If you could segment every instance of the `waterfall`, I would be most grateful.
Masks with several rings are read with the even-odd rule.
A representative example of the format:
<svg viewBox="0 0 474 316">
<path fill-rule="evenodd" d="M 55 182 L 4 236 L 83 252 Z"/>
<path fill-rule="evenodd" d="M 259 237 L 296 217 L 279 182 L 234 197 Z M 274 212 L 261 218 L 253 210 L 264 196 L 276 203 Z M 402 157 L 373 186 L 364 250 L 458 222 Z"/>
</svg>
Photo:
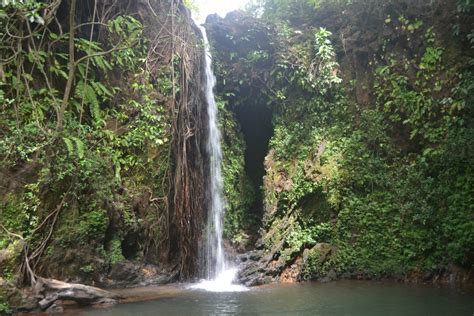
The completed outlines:
<svg viewBox="0 0 474 316">
<path fill-rule="evenodd" d="M 222 162 L 221 135 L 218 125 L 218 108 L 215 100 L 214 89 L 216 82 L 216 78 L 212 70 L 212 59 L 206 29 L 200 25 L 199 27 L 201 31 L 205 47 L 205 93 L 208 109 L 208 126 L 209 134 L 207 144 L 207 149 L 210 159 L 210 166 L 209 170 L 210 180 L 209 186 L 211 203 L 208 213 L 208 219 L 206 237 L 206 257 L 207 279 L 192 287 L 213 291 L 243 291 L 247 289 L 243 286 L 232 284 L 237 273 L 237 269 L 230 267 L 226 261 L 225 256 L 223 242 L 223 220 L 225 207 L 223 189 L 223 179 L 221 167 Z"/>
<path fill-rule="evenodd" d="M 205 28 L 200 26 L 205 46 L 205 69 L 206 87 L 205 92 L 206 100 L 208 104 L 208 128 L 209 134 L 207 142 L 207 149 L 210 159 L 210 185 L 209 185 L 211 201 L 208 215 L 207 238 L 207 278 L 212 280 L 225 271 L 226 267 L 222 238 L 223 232 L 224 201 L 223 192 L 223 181 L 221 167 L 222 161 L 221 136 L 219 128 L 217 115 L 218 111 L 213 90 L 215 86 L 216 80 L 212 70 L 212 59 L 209 48 L 209 44 Z"/>
</svg>

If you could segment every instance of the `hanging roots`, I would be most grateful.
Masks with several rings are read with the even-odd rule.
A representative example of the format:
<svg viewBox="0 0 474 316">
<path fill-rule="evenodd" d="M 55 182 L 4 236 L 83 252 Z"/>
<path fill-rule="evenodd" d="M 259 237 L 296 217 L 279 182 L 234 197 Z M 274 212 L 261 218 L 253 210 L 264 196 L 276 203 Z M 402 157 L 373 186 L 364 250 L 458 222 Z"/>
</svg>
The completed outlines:
<svg viewBox="0 0 474 316">
<path fill-rule="evenodd" d="M 205 154 L 206 124 L 206 115 L 202 85 L 202 72 L 204 51 L 196 34 L 200 33 L 180 0 L 172 0 L 166 4 L 159 1 L 147 1 L 147 5 L 153 16 L 147 15 L 155 20 L 149 25 L 158 25 L 153 31 L 154 37 L 150 48 L 147 64 L 152 73 L 156 73 L 164 68 L 168 67 L 173 86 L 172 99 L 169 104 L 172 120 L 172 156 L 173 166 L 169 196 L 168 213 L 162 226 L 162 246 L 167 254 L 168 259 L 177 262 L 180 279 L 194 277 L 197 271 L 199 252 L 199 242 L 201 237 L 206 206 L 206 195 L 205 186 L 207 179 L 204 171 L 207 164 L 207 159 Z"/>
</svg>

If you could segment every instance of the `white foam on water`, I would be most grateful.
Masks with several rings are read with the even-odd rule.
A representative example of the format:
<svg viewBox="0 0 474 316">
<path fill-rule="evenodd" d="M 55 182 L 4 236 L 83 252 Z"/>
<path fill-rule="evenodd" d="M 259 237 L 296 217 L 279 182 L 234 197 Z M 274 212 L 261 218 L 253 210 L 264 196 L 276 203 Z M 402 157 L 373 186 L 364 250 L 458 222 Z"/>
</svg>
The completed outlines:
<svg viewBox="0 0 474 316">
<path fill-rule="evenodd" d="M 248 288 L 242 285 L 234 284 L 233 283 L 237 274 L 238 270 L 234 268 L 230 269 L 224 271 L 214 279 L 210 280 L 203 280 L 199 283 L 190 286 L 191 289 L 198 289 L 207 291 L 212 292 L 244 292 L 249 290 Z"/>
</svg>

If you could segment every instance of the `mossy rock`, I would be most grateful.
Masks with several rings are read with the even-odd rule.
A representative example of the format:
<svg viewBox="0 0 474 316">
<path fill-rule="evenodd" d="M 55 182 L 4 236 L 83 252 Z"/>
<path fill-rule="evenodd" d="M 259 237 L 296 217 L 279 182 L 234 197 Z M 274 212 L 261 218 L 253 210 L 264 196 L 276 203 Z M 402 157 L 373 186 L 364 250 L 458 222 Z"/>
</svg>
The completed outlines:
<svg viewBox="0 0 474 316">
<path fill-rule="evenodd" d="M 313 248 L 309 249 L 305 249 L 303 253 L 303 259 L 301 271 L 300 278 L 304 280 L 312 280 L 320 278 L 326 276 L 328 272 L 327 269 L 327 264 L 335 254 L 336 250 L 334 246 L 330 244 L 326 243 L 317 243 Z"/>
<path fill-rule="evenodd" d="M 30 293 L 26 290 L 22 290 L 17 287 L 10 281 L 8 281 L 0 277 L 0 315 L 8 315 L 16 311 L 29 311 L 34 310 L 37 306 L 37 301 L 35 297 Z"/>
<path fill-rule="evenodd" d="M 20 258 L 24 248 L 24 241 L 16 240 L 8 245 L 6 249 L 0 249 L 0 277 L 7 280 L 13 278 L 17 267 L 19 263 Z"/>
</svg>

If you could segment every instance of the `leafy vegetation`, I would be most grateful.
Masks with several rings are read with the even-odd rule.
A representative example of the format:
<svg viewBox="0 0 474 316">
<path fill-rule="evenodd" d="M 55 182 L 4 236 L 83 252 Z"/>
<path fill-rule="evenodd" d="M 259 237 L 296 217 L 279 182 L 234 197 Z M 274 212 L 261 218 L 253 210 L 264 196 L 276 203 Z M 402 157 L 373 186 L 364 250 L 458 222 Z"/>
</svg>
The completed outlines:
<svg viewBox="0 0 474 316">
<path fill-rule="evenodd" d="M 0 312 L 3 313 L 8 314 L 12 312 L 12 311 L 8 303 L 3 301 L 1 302 L 0 303 Z"/>
<path fill-rule="evenodd" d="M 243 78 L 258 87 L 254 90 L 234 83 L 233 74 L 217 71 L 227 82 L 221 89 L 223 95 L 236 95 L 228 99 L 236 103 L 240 94 L 253 93 L 250 98 L 259 98 L 263 91 L 266 102 L 274 108 L 274 132 L 265 164 L 264 198 L 265 204 L 263 243 L 267 253 L 282 243 L 279 253 L 289 265 L 299 256 L 306 260 L 302 277 L 306 279 L 322 277 L 332 271 L 340 275 L 365 274 L 375 276 L 399 275 L 417 271 L 439 273 L 452 264 L 470 269 L 474 250 L 473 183 L 474 144 L 473 139 L 473 55 L 468 27 L 462 25 L 463 49 L 445 38 L 451 36 L 449 27 L 416 17 L 416 11 L 396 16 L 385 8 L 375 10 L 376 2 L 352 1 L 303 1 L 269 0 L 259 4 L 261 16 L 245 25 L 254 25 L 246 32 L 225 35 L 237 43 L 226 42 L 224 47 L 238 47 L 238 54 L 229 60 L 221 54 L 217 59 L 237 71 L 236 78 Z M 379 32 L 387 35 L 385 39 L 351 40 L 365 27 L 358 14 L 372 10 L 374 15 L 369 22 Z M 266 22 L 268 43 L 260 41 L 258 51 L 243 39 L 261 35 L 260 21 Z M 358 49 L 369 50 L 363 68 L 348 56 Z M 452 15 L 471 10 L 469 3 L 460 2 Z M 335 16 L 342 11 L 353 22 L 348 27 Z M 325 13 L 331 12 L 332 20 L 324 20 Z M 335 251 L 321 251 L 329 244 Z M 315 20 L 312 14 L 319 16 L 320 20 Z M 265 79 L 251 81 L 257 77 Z"/>
<path fill-rule="evenodd" d="M 89 255 L 78 255 L 78 264 L 90 273 L 93 269 L 92 262 L 82 262 L 95 256 L 103 257 L 110 246 L 107 239 L 108 229 L 113 226 L 120 231 L 123 239 L 130 231 L 142 231 L 147 243 L 157 243 L 159 211 L 148 212 L 145 216 L 137 214 L 136 200 L 150 192 L 156 201 L 167 196 L 167 182 L 170 165 L 170 117 L 165 102 L 172 84 L 169 69 L 160 69 L 160 82 L 156 82 L 147 64 L 149 43 L 144 36 L 142 24 L 132 16 L 116 14 L 116 8 L 94 14 L 90 23 L 81 23 L 81 8 L 73 1 L 61 7 L 69 11 L 64 28 L 53 24 L 65 18 L 57 14 L 58 4 L 54 1 L 3 1 L 0 7 L 0 35 L 2 39 L 0 71 L 0 102 L 2 109 L 0 116 L 0 153 L 2 180 L 2 197 L 0 201 L 0 215 L 1 221 L 0 244 L 4 247 L 19 236 L 30 244 L 30 250 L 25 253 L 36 265 L 41 257 L 56 263 L 57 256 L 70 247 L 82 247 Z M 155 203 L 151 207 L 157 210 L 162 207 Z M 148 246 L 142 245 L 142 256 Z"/>
<path fill-rule="evenodd" d="M 257 246 L 280 263 L 291 265 L 301 259 L 301 279 L 313 279 L 330 275 L 351 276 L 355 275 L 386 276 L 420 272 L 440 273 L 453 265 L 472 270 L 474 237 L 474 70 L 472 0 L 418 2 L 408 13 L 403 1 L 321 0 L 266 0 L 253 3 L 253 16 L 239 12 L 236 27 L 210 31 L 211 39 L 216 37 L 215 64 L 218 81 L 220 124 L 223 135 L 224 162 L 223 167 L 226 202 L 225 237 L 242 250 L 253 246 L 256 233 L 262 234 Z M 173 12 L 161 12 L 172 29 L 148 36 L 145 32 L 146 17 L 130 13 L 119 3 L 91 8 L 72 1 L 0 1 L 0 248 L 12 255 L 0 265 L 1 281 L 34 281 L 34 270 L 46 276 L 77 276 L 92 282 L 125 260 L 157 262 L 165 255 L 174 255 L 180 270 L 189 276 L 196 261 L 204 189 L 198 186 L 204 182 L 201 134 L 205 135 L 200 104 L 199 63 L 199 46 L 180 33 L 180 21 Z M 273 133 L 266 158 L 261 162 L 266 171 L 261 189 L 246 169 L 246 142 L 236 113 L 244 106 L 256 106 L 272 115 Z M 194 7 L 193 0 L 170 4 L 174 11 Z M 0 290 L 0 313 L 10 312 L 4 293 Z M 262 219 L 258 210 L 260 195 L 264 205 Z M 448 9 L 438 17 L 437 6 Z"/>
<path fill-rule="evenodd" d="M 224 192 L 226 200 L 226 211 L 224 227 L 224 236 L 236 244 L 246 245 L 248 241 L 248 230 L 255 227 L 258 222 L 256 218 L 247 212 L 255 200 L 255 189 L 250 182 L 244 168 L 245 164 L 244 157 L 245 143 L 236 123 L 233 113 L 226 108 L 224 102 L 219 102 L 219 114 L 220 128 L 225 134 L 223 145 L 224 159 L 223 164 Z"/>
</svg>

